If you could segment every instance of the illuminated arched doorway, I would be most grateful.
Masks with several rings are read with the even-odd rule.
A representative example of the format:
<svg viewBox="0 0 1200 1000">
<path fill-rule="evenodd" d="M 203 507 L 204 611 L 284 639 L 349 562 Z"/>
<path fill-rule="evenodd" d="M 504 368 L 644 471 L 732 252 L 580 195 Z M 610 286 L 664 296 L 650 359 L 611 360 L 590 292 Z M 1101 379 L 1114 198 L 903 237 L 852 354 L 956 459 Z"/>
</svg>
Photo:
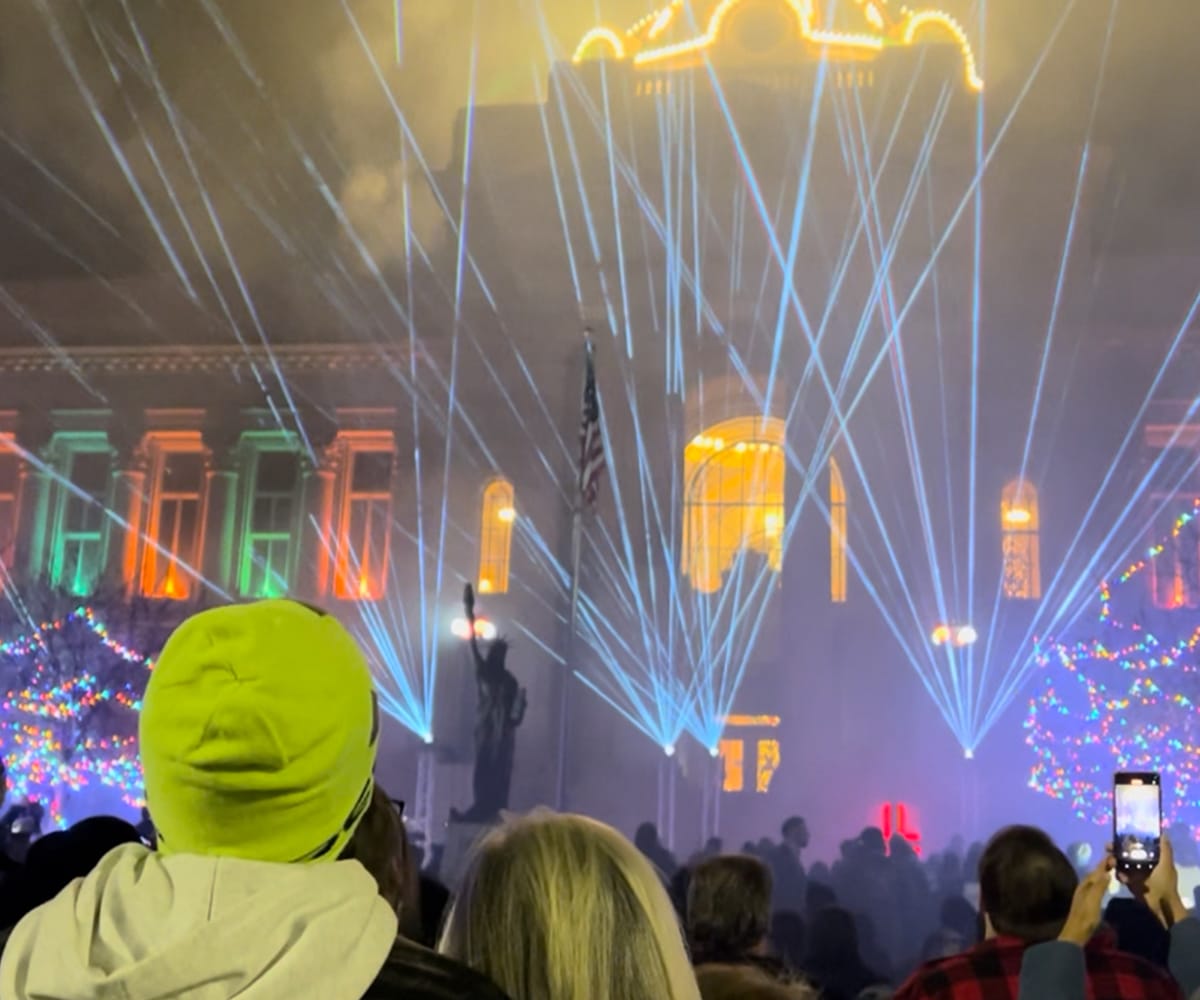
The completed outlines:
<svg viewBox="0 0 1200 1000">
<path fill-rule="evenodd" d="M 696 591 L 712 594 L 720 589 L 723 579 L 743 551 L 761 554 L 776 573 L 782 567 L 786 472 L 784 423 L 776 418 L 746 417 L 722 422 L 697 435 L 685 448 L 685 533 L 682 571 Z"/>
</svg>

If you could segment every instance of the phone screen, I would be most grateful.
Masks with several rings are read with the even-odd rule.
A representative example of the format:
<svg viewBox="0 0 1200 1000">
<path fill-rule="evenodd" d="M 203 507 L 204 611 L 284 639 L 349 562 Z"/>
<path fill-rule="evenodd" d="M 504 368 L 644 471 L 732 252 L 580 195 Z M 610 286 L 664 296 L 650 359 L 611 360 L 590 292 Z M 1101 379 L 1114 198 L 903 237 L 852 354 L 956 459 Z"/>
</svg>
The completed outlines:
<svg viewBox="0 0 1200 1000">
<path fill-rule="evenodd" d="M 1117 774 L 1114 786 L 1114 839 L 1117 863 L 1123 868 L 1131 870 L 1153 870 L 1159 859 L 1161 832 L 1161 805 L 1159 776 L 1155 774 Z"/>
</svg>

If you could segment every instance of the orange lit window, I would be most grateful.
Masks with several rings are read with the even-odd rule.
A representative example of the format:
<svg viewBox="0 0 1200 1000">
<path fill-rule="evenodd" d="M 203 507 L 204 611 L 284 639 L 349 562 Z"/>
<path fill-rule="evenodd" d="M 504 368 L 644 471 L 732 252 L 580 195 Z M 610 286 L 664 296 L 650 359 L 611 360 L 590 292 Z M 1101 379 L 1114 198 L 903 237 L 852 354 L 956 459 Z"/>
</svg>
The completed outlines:
<svg viewBox="0 0 1200 1000">
<path fill-rule="evenodd" d="M 393 497 L 392 484 L 394 458 L 393 449 L 351 447 L 348 452 L 343 500 L 341 511 L 335 593 L 340 599 L 373 600 L 382 597 L 386 588 Z"/>
<path fill-rule="evenodd" d="M 20 455 L 15 449 L 15 441 L 11 435 L 0 435 L 0 562 L 5 567 L 4 577 L 6 581 L 9 574 L 15 571 L 15 545 L 18 526 L 18 514 L 20 491 Z"/>
<path fill-rule="evenodd" d="M 743 740 L 737 739 L 722 739 L 719 744 L 719 753 L 724 765 L 723 790 L 730 793 L 741 792 L 744 788 L 744 757 L 745 745 Z"/>
<path fill-rule="evenodd" d="M 192 596 L 196 571 L 200 565 L 203 539 L 203 512 L 206 476 L 206 457 L 199 433 L 173 433 L 153 436 L 149 440 L 152 459 L 151 476 L 151 503 L 142 567 L 142 591 L 146 596 L 182 600 Z"/>
<path fill-rule="evenodd" d="M 1154 602 L 1157 607 L 1169 610 L 1200 607 L 1200 520 L 1193 519 L 1183 524 L 1176 524 L 1162 544 L 1161 551 L 1149 560 L 1150 582 Z M 1156 536 L 1161 537 L 1162 532 L 1155 532 Z"/>
<path fill-rule="evenodd" d="M 514 487 L 507 479 L 497 478 L 487 484 L 483 496 L 480 531 L 480 553 L 478 585 L 480 593 L 507 593 L 509 586 L 509 574 L 513 526 L 516 516 Z"/>
<path fill-rule="evenodd" d="M 739 418 L 714 426 L 694 438 L 685 449 L 685 481 L 688 485 L 685 515 L 685 541 L 682 570 L 695 590 L 704 593 L 716 593 L 741 553 L 758 553 L 776 573 L 781 569 L 785 526 L 784 491 L 785 477 L 784 424 L 776 418 Z"/>
<path fill-rule="evenodd" d="M 773 778 L 779 766 L 781 758 L 779 741 L 774 739 L 763 739 L 758 741 L 757 758 L 756 792 L 760 794 L 768 793 Z"/>
<path fill-rule="evenodd" d="M 845 603 L 847 599 L 847 500 L 844 480 L 836 460 L 831 458 L 829 467 L 830 479 L 829 505 L 830 519 L 831 568 L 830 573 L 831 598 L 834 603 Z"/>
<path fill-rule="evenodd" d="M 1039 535 L 1040 525 L 1037 490 L 1025 480 L 1015 480 L 1005 487 L 1002 497 L 1001 518 L 1004 571 L 1003 576 L 1003 593 L 1006 598 L 1022 600 L 1038 600 L 1041 596 Z"/>
</svg>

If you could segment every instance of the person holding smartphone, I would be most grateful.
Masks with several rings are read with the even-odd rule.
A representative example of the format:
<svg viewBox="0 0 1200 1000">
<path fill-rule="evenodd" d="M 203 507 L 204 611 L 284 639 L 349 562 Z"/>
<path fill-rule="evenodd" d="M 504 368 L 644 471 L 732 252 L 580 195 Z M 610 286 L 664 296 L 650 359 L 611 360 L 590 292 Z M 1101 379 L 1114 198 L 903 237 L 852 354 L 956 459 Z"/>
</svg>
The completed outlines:
<svg viewBox="0 0 1200 1000">
<path fill-rule="evenodd" d="M 1075 894 L 1070 913 L 1058 940 L 1030 948 L 1024 955 L 1021 974 L 1019 1000 L 1083 1000 L 1086 996 L 1086 972 L 1084 950 L 1100 926 L 1103 906 L 1116 865 L 1115 859 L 1110 853 L 1096 870 L 1081 882 Z M 1189 912 L 1180 895 L 1177 872 L 1169 837 L 1163 835 L 1161 842 L 1160 860 L 1151 874 L 1138 876 L 1118 875 L 1135 896 L 1145 902 L 1171 934 L 1170 969 L 1185 996 L 1200 1000 L 1200 921 Z"/>
<path fill-rule="evenodd" d="M 1200 1000 L 1200 921 L 1191 916 L 1179 892 L 1179 880 L 1170 839 L 1162 830 L 1159 775 L 1118 773 L 1114 782 L 1114 837 L 1112 848 L 1101 864 L 1081 882 L 1075 893 L 1069 916 L 1057 941 L 1032 947 L 1023 955 L 1019 1000 L 1085 1000 L 1087 974 L 1084 949 L 1088 947 L 1100 926 L 1102 909 L 1114 873 L 1138 900 L 1146 904 L 1171 935 L 1169 964 L 1172 974 L 1186 996 Z"/>
<path fill-rule="evenodd" d="M 964 953 L 925 964 L 895 993 L 895 1000 L 1011 1000 L 1019 991 L 1025 954 L 1041 944 L 1058 939 L 1067 925 L 1079 879 L 1068 858 L 1045 832 L 1025 825 L 1002 829 L 987 845 L 980 863 L 981 902 L 985 921 L 985 940 Z M 1141 958 L 1118 950 L 1111 935 L 1097 935 L 1081 953 L 1088 997 L 1092 1000 L 1184 1000 L 1178 986 L 1164 970 Z M 1054 993 L 1034 993 L 1038 1000 L 1050 1000 Z"/>
</svg>

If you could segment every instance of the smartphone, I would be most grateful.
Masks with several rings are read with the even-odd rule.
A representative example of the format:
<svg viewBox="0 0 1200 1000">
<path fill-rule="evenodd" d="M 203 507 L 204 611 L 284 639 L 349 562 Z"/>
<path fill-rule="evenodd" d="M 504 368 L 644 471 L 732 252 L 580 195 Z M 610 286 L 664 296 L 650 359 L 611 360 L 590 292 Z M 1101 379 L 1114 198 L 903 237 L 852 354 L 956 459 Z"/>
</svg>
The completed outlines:
<svg viewBox="0 0 1200 1000">
<path fill-rule="evenodd" d="M 1123 772 L 1115 774 L 1113 800 L 1114 832 L 1113 842 L 1118 870 L 1129 872 L 1151 872 L 1159 862 L 1162 827 L 1160 774 L 1156 773 L 1135 773 Z"/>
</svg>

